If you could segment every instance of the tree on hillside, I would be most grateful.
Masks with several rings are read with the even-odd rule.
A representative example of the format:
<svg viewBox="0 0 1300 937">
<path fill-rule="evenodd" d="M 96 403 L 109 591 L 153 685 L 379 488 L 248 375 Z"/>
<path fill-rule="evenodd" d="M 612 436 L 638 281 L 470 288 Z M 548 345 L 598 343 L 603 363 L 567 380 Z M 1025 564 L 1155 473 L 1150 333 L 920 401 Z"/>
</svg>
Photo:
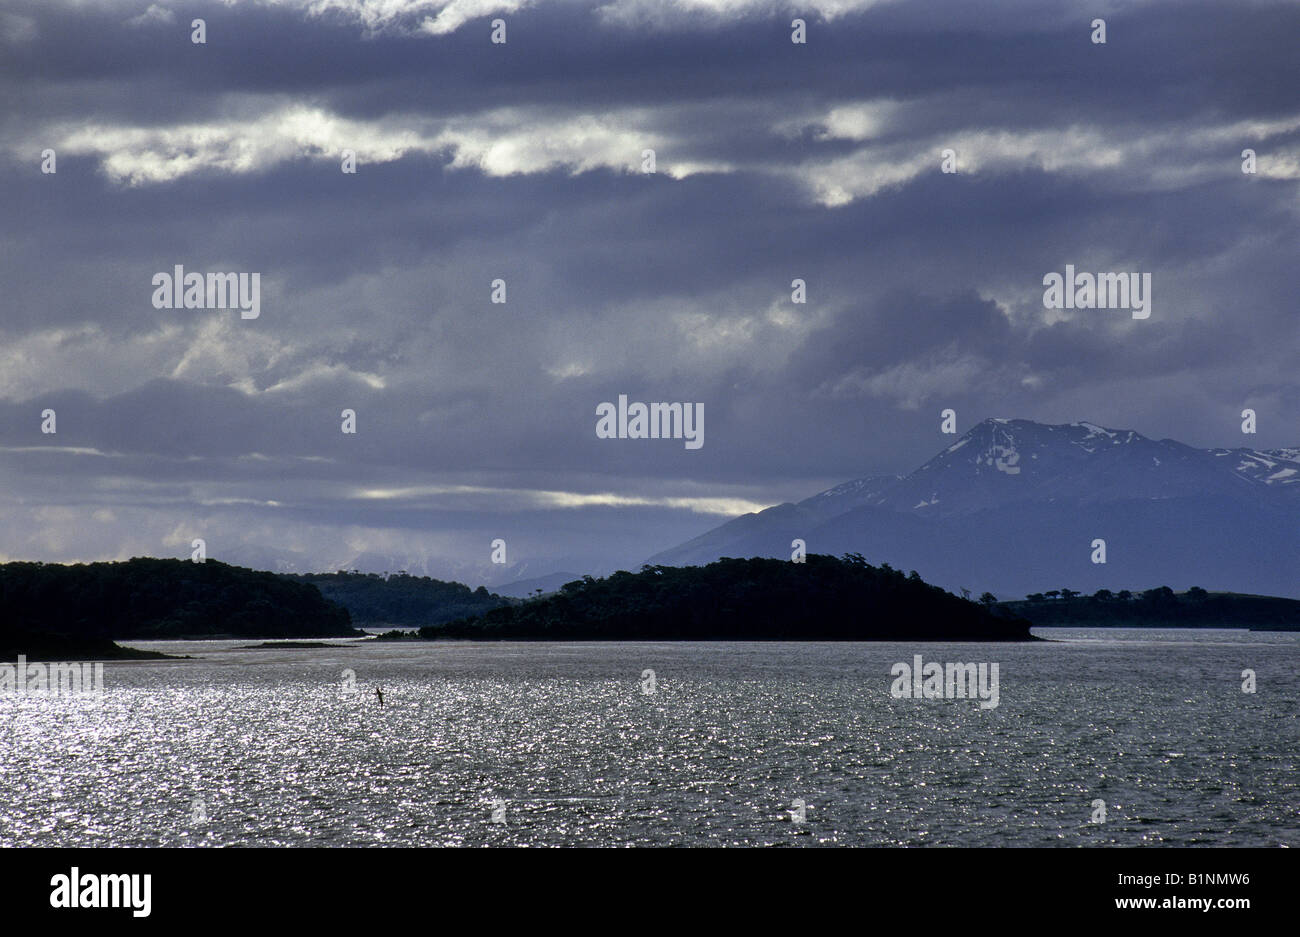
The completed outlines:
<svg viewBox="0 0 1300 937">
<path fill-rule="evenodd" d="M 648 567 L 635 574 L 621 570 L 607 577 L 566 583 L 559 592 L 523 603 L 506 605 L 469 617 L 419 629 L 421 638 L 632 640 L 896 640 L 924 634 L 930 639 L 1029 640 L 1028 623 L 1013 616 L 995 616 L 992 610 L 953 596 L 939 587 L 909 580 L 901 571 L 871 566 L 853 553 L 840 558 L 809 554 L 804 565 L 773 559 L 725 559 L 700 567 Z"/>
</svg>

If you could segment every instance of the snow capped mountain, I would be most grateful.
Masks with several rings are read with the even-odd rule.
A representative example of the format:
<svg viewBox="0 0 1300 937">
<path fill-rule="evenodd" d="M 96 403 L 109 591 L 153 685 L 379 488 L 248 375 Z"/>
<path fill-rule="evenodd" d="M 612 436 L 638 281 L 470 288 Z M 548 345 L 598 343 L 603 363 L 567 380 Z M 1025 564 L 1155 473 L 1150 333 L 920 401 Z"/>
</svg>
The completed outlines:
<svg viewBox="0 0 1300 937">
<path fill-rule="evenodd" d="M 1112 430 L 1087 422 L 1048 426 L 1025 420 L 988 419 L 974 427 L 952 445 L 883 493 L 877 503 L 896 511 L 923 511 L 932 516 L 974 512 L 1012 503 L 1030 501 L 1095 503 L 1135 498 L 1149 499 L 1193 496 L 1213 492 L 1233 494 L 1245 485 L 1285 483 L 1291 478 L 1300 479 L 1297 465 L 1250 450 L 1231 450 L 1235 458 L 1219 457 L 1230 450 L 1197 450 L 1172 440 L 1154 441 L 1131 430 Z"/>
<path fill-rule="evenodd" d="M 1170 439 L 1155 441 L 1131 430 L 1110 429 L 1087 421 L 1054 426 L 1016 419 L 987 419 L 907 476 L 875 476 L 844 483 L 807 499 L 738 518 L 648 562 L 668 564 L 706 563 L 721 556 L 789 556 L 791 539 L 804 539 L 810 552 L 861 552 L 870 560 L 910 568 L 943 585 L 1031 591 L 1053 588 L 1149 588 L 1163 583 L 1300 595 L 1300 449 L 1196 449 Z M 1107 540 L 1108 564 L 1092 564 L 1087 546 L 1096 538 Z"/>
</svg>

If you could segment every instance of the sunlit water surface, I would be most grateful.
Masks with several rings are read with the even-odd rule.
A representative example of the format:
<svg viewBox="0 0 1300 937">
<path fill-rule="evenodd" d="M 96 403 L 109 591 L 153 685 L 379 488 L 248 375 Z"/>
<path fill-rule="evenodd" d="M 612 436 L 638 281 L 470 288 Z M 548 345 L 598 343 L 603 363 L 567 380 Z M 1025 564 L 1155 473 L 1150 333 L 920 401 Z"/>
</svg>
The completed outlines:
<svg viewBox="0 0 1300 937">
<path fill-rule="evenodd" d="M 106 664 L 103 698 L 0 697 L 0 844 L 49 846 L 624 845 L 1287 845 L 1300 845 L 1300 635 L 1241 631 L 1041 629 L 1053 644 L 635 643 L 362 644 L 338 649 L 246 650 L 247 641 L 134 643 L 196 660 Z M 999 662 L 1000 706 L 985 710 L 972 701 L 892 699 L 890 667 L 918 653 L 927 661 Z M 1241 691 L 1245 669 L 1256 671 L 1257 693 Z M 654 693 L 645 693 L 644 670 L 654 670 Z M 1093 823 L 1098 799 L 1106 804 L 1105 822 Z"/>
</svg>

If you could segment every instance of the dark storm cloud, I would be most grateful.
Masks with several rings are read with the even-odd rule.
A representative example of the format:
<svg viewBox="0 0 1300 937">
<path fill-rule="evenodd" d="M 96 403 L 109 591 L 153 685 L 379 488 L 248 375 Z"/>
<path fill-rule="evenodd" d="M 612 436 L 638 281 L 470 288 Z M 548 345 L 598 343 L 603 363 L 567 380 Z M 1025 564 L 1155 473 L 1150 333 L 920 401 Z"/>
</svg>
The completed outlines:
<svg viewBox="0 0 1300 937">
<path fill-rule="evenodd" d="M 184 549 L 195 510 L 249 557 L 286 556 L 299 567 L 344 565 L 360 553 L 425 558 L 466 575 L 493 576 L 475 552 L 487 530 L 506 530 L 532 557 L 630 564 L 747 506 L 797 499 L 853 475 L 910 469 L 943 446 L 937 411 L 953 406 L 963 427 L 989 415 L 1100 422 L 1201 445 L 1232 445 L 1241 406 L 1261 410 L 1260 447 L 1300 442 L 1294 254 L 1300 155 L 1300 67 L 1291 47 L 1300 12 L 1292 5 L 1134 4 L 1107 13 L 1108 44 L 1089 43 L 1089 20 L 1071 4 L 882 4 L 830 20 L 765 4 L 733 14 L 546 3 L 476 18 L 444 36 L 418 32 L 427 9 L 372 29 L 345 9 L 311 16 L 301 4 L 173 4 L 174 16 L 130 25 L 149 3 L 12 3 L 0 28 L 4 309 L 0 324 L 0 469 L 9 481 L 3 554 L 61 558 Z M 1040 280 L 1069 262 L 1082 269 L 1152 271 L 1155 313 L 1143 323 L 1115 310 L 1048 316 Z M 704 402 L 705 447 L 595 439 L 595 405 L 624 393 L 634 400 Z M 153 309 L 150 277 L 179 263 L 192 271 L 260 271 L 262 317 L 242 322 L 237 311 Z M 809 46 L 789 44 L 790 16 L 808 16 Z M 339 173 L 340 146 L 361 152 L 356 176 Z M 488 20 L 508 20 L 508 45 L 489 45 Z M 939 150 L 954 146 L 962 172 L 939 173 Z M 207 18 L 208 45 L 187 41 L 192 16 Z M 1240 173 L 1240 151 L 1259 150 L 1260 175 Z M 57 175 L 38 172 L 44 147 L 59 149 Z M 358 435 L 339 433 L 341 409 L 358 411 Z M 657 149 L 658 175 L 638 172 L 645 146 Z M 40 434 L 40 412 L 58 411 L 58 436 Z M 489 302 L 489 283 L 506 278 L 509 303 Z M 808 304 L 789 302 L 793 278 L 807 280 Z"/>
</svg>

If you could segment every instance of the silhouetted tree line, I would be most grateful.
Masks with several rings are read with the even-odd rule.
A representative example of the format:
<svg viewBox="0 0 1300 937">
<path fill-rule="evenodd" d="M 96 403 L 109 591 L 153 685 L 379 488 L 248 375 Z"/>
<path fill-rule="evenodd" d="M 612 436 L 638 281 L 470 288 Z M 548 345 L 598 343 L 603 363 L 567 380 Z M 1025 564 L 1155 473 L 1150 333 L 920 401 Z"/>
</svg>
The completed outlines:
<svg viewBox="0 0 1300 937">
<path fill-rule="evenodd" d="M 1175 593 L 1169 586 L 1161 586 L 1138 593 L 1100 589 L 1089 597 L 1067 589 L 1028 594 L 1025 601 L 1004 602 L 998 605 L 1039 624 L 1063 624 L 1157 626 L 1173 625 L 1200 626 L 1277 626 L 1289 630 L 1300 628 L 1300 600 L 1233 593 L 1211 593 L 1200 587 L 1193 586 L 1184 593 Z"/>
<path fill-rule="evenodd" d="M 171 559 L 135 558 L 127 561 L 69 565 L 28 562 L 0 563 L 0 646 L 16 635 L 37 633 L 81 638 L 142 639 L 225 634 L 255 637 L 343 636 L 355 633 L 347 609 L 322 597 L 317 588 L 270 573 L 232 566 L 212 560 L 200 563 Z"/>
<path fill-rule="evenodd" d="M 356 624 L 393 624 L 411 626 L 432 625 L 481 614 L 510 603 L 509 599 L 490 593 L 482 585 L 472 591 L 467 585 L 400 573 L 388 576 L 340 571 L 333 573 L 309 574 L 285 574 L 285 578 L 315 586 L 324 597 L 347 608 Z"/>
<path fill-rule="evenodd" d="M 860 554 L 846 554 L 841 558 L 809 554 L 803 564 L 773 559 L 723 559 L 702 567 L 643 566 L 639 573 L 621 571 L 601 580 L 588 577 L 565 584 L 556 594 L 419 630 L 422 638 L 645 640 L 1031 640 L 1026 620 L 958 597 L 885 565 L 869 566 Z"/>
</svg>

